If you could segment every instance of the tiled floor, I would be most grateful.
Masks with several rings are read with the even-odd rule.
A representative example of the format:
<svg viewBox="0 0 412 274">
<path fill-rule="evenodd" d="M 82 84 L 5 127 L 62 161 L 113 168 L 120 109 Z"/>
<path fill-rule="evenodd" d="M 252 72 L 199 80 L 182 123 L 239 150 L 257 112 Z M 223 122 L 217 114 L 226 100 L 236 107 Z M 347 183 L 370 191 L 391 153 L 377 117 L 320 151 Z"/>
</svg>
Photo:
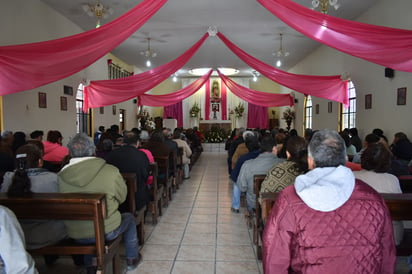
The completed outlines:
<svg viewBox="0 0 412 274">
<path fill-rule="evenodd" d="M 228 178 L 226 160 L 226 152 L 204 152 L 201 156 L 191 172 L 191 178 L 183 183 L 175 194 L 168 208 L 164 209 L 164 213 L 157 225 L 152 225 L 149 219 L 146 226 L 146 240 L 144 245 L 141 249 L 143 260 L 136 270 L 128 273 L 138 274 L 194 274 L 236 274 L 240 273 L 251 274 L 263 274 L 261 262 L 257 260 L 252 240 L 252 230 L 247 227 L 243 213 L 237 214 L 230 212 L 232 187 Z M 84 269 L 74 267 L 70 258 L 60 258 L 53 267 L 46 268 L 42 263 L 41 257 L 36 259 L 40 273 L 84 273 Z M 408 273 L 408 269 L 403 256 L 399 261 L 396 274 Z"/>
</svg>

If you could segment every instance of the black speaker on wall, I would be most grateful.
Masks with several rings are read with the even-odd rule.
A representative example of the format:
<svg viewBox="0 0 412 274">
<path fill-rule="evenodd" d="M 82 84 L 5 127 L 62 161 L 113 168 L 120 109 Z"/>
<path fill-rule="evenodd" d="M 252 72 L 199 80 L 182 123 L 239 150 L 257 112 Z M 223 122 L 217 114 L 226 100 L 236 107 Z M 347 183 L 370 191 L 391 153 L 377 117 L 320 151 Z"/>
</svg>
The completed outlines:
<svg viewBox="0 0 412 274">
<path fill-rule="evenodd" d="M 137 99 L 133 99 L 133 103 L 136 104 L 137 103 Z"/>
<path fill-rule="evenodd" d="M 394 76 L 394 70 L 390 68 L 385 68 L 385 77 L 389 78 L 393 78 Z"/>
</svg>

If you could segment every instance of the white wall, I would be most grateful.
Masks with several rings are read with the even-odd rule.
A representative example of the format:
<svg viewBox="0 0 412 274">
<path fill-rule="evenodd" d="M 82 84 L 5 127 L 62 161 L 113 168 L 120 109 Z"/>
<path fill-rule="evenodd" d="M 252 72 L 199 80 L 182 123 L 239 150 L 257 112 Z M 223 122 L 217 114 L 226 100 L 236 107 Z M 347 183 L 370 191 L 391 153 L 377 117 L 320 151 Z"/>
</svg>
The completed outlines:
<svg viewBox="0 0 412 274">
<path fill-rule="evenodd" d="M 27 135 L 34 130 L 39 129 L 44 131 L 53 130 L 60 130 L 64 138 L 64 143 L 76 133 L 76 112 L 75 95 L 79 83 L 94 80 L 102 80 L 108 78 L 106 55 L 84 70 L 62 80 L 31 90 L 9 95 L 3 97 L 3 122 L 2 129 L 17 131 L 24 131 Z M 1 0 L 0 23 L 1 28 L 0 45 L 10 45 L 55 39 L 83 32 L 79 27 L 49 7 L 39 0 L 15 0 L 11 1 Z M 117 114 L 113 115 L 111 106 L 105 107 L 104 114 L 100 114 L 98 109 L 94 110 L 95 124 L 95 131 L 100 124 L 108 127 L 113 124 L 119 124 L 118 112 L 120 108 L 126 109 L 126 128 L 130 129 L 137 125 L 135 107 L 131 101 L 127 101 L 116 106 Z M 38 92 L 45 92 L 47 96 L 47 108 L 38 108 Z M 66 96 L 68 100 L 68 111 L 60 111 L 60 96 Z M 63 85 L 72 86 L 74 91 L 73 96 L 63 94 Z"/>
<path fill-rule="evenodd" d="M 412 115 L 412 100 L 411 95 L 412 79 L 410 73 L 395 71 L 395 77 L 391 79 L 384 77 L 384 67 L 345 54 L 325 46 L 321 46 L 289 72 L 318 75 L 333 75 L 348 72 L 355 86 L 357 94 L 357 117 L 356 124 L 362 138 L 376 128 L 382 128 L 391 142 L 394 134 L 399 131 L 405 132 L 408 136 L 412 138 L 412 125 L 409 120 Z M 412 22 L 410 18 L 410 11 L 412 7 L 412 1 L 404 0 L 389 1 L 385 0 L 379 0 L 375 6 L 354 21 L 397 28 L 412 29 Z M 320 107 L 319 115 L 313 114 L 313 129 L 325 128 L 338 129 L 338 103 L 333 102 L 333 113 L 328 113 L 327 108 L 328 100 L 312 97 L 313 107 L 318 103 Z M 302 94 L 296 93 L 299 100 L 296 129 L 302 132 L 303 124 L 303 106 L 304 98 Z M 399 87 L 407 87 L 407 103 L 403 106 L 396 106 L 396 95 Z M 365 94 L 372 94 L 372 109 L 365 110 Z"/>
</svg>

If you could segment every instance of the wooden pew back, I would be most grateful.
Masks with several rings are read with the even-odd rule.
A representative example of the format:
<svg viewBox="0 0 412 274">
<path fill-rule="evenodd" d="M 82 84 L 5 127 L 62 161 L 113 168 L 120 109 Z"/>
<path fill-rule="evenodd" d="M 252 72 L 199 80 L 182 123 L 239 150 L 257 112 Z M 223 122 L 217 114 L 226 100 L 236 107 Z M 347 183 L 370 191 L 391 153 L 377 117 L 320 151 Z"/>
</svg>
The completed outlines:
<svg viewBox="0 0 412 274">
<path fill-rule="evenodd" d="M 36 255 L 44 255 L 49 254 L 60 255 L 83 254 L 91 254 L 97 257 L 97 267 L 99 272 L 104 272 L 105 264 L 111 259 L 113 262 L 113 273 L 119 273 L 119 261 L 118 250 L 120 246 L 121 236 L 109 243 L 105 243 L 104 219 L 106 218 L 106 207 L 105 194 L 97 193 L 33 193 L 27 194 L 21 197 L 11 197 L 4 193 L 0 193 L 0 204 L 7 207 L 13 211 L 18 219 L 73 220 L 86 220 L 93 221 L 96 241 L 96 244 L 86 245 L 77 244 L 72 242 L 68 243 L 63 243 L 31 250 L 29 252 Z"/>
</svg>

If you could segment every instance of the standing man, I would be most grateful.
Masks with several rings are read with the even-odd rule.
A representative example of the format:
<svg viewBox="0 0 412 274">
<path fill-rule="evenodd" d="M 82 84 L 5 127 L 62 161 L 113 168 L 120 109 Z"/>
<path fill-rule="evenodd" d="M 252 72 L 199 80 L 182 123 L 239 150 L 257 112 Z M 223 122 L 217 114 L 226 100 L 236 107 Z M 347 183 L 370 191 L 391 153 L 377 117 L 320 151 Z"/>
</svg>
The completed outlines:
<svg viewBox="0 0 412 274">
<path fill-rule="evenodd" d="M 337 132 L 325 129 L 314 133 L 308 148 L 308 160 L 309 172 L 296 178 L 295 184 L 284 189 L 277 198 L 263 233 L 263 265 L 265 274 L 277 273 L 395 273 L 396 253 L 391 218 L 388 210 L 382 197 L 373 189 L 365 183 L 355 178 L 351 170 L 345 167 L 346 157 L 345 143 Z"/>
</svg>

